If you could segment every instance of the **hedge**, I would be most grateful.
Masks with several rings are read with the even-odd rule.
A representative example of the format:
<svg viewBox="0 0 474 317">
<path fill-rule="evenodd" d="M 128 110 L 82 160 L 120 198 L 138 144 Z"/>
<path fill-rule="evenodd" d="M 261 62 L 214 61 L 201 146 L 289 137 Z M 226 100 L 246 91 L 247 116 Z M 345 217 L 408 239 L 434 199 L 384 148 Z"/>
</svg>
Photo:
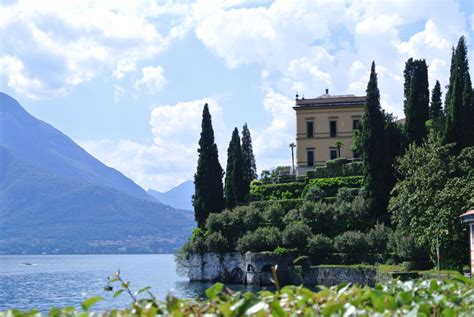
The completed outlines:
<svg viewBox="0 0 474 317">
<path fill-rule="evenodd" d="M 326 196 L 335 196 L 340 187 L 341 188 L 345 187 L 350 188 L 358 188 L 362 187 L 363 181 L 363 176 L 348 176 L 344 177 L 322 178 L 317 178 L 309 180 L 308 183 L 304 189 L 302 195 L 303 198 L 310 187 L 317 186 L 322 190 L 323 190 Z"/>
<path fill-rule="evenodd" d="M 295 209 L 301 206 L 304 200 L 302 199 L 283 199 L 281 200 L 276 200 L 258 201 L 254 201 L 250 203 L 250 205 L 263 211 L 265 209 L 273 204 L 279 204 L 284 211 L 287 212 L 293 209 Z"/>
<path fill-rule="evenodd" d="M 346 159 L 341 158 L 338 159 L 327 161 L 325 166 L 317 166 L 313 171 L 308 171 L 306 175 L 309 179 L 320 178 L 327 178 L 349 176 L 363 176 L 363 163 L 360 161 L 351 162 Z"/>
<path fill-rule="evenodd" d="M 300 198 L 303 191 L 305 187 L 305 183 L 297 182 L 286 183 L 270 184 L 264 184 L 253 182 L 250 189 L 251 199 L 255 201 L 275 200 L 288 199 L 295 199 Z"/>
</svg>

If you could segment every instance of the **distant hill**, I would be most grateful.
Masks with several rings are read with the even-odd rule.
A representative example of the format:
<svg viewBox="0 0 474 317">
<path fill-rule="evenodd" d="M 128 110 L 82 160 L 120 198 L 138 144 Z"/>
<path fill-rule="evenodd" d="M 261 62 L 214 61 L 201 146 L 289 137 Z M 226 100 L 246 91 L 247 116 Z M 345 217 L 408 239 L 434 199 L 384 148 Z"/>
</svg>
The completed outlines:
<svg viewBox="0 0 474 317">
<path fill-rule="evenodd" d="M 156 199 L 163 204 L 171 206 L 178 209 L 189 210 L 189 211 L 193 210 L 192 199 L 194 192 L 194 182 L 190 180 L 183 183 L 163 193 L 150 189 L 147 192 Z"/>
<path fill-rule="evenodd" d="M 58 175 L 80 181 L 112 188 L 138 198 L 149 199 L 145 191 L 131 180 L 118 171 L 105 165 L 87 152 L 60 131 L 48 124 L 35 118 L 23 109 L 17 101 L 4 93 L 0 93 L 0 145 L 6 148 L 19 159 L 34 163 Z"/>
<path fill-rule="evenodd" d="M 51 126 L 30 116 L 16 101 L 4 94 L 0 95 L 0 253 L 138 253 L 174 252 L 187 238 L 195 225 L 191 214 L 153 201 L 144 190 L 117 171 L 106 166 L 87 153 L 69 138 Z"/>
</svg>

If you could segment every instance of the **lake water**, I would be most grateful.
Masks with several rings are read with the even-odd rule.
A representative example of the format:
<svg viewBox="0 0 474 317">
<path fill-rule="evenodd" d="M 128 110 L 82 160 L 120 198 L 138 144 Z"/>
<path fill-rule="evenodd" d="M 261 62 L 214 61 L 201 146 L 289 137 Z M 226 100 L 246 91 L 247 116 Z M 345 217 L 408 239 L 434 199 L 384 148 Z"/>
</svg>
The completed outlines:
<svg viewBox="0 0 474 317">
<path fill-rule="evenodd" d="M 80 307 L 81 302 L 88 297 L 99 295 L 106 299 L 93 307 L 97 310 L 125 307 L 130 303 L 130 299 L 124 292 L 116 299 L 111 298 L 114 292 L 107 292 L 102 289 L 106 284 L 108 276 L 112 276 L 119 268 L 123 279 L 130 282 L 130 286 L 134 291 L 150 285 L 152 293 L 160 299 L 164 299 L 169 292 L 180 298 L 189 298 L 202 297 L 205 289 L 212 285 L 207 283 L 189 283 L 186 277 L 177 276 L 174 255 L 44 255 L 10 256 L 1 255 L 0 260 L 0 311 L 15 308 L 23 310 L 38 309 L 44 313 L 52 307 L 74 306 Z M 244 287 L 232 286 L 233 289 L 242 290 Z M 33 265 L 23 265 L 29 262 Z"/>
</svg>

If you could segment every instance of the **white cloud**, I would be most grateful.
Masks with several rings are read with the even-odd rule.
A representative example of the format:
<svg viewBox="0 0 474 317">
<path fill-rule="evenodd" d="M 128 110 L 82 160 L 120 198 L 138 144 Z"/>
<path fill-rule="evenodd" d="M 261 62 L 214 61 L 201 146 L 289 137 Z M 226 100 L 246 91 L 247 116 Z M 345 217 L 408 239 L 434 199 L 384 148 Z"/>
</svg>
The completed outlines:
<svg viewBox="0 0 474 317">
<path fill-rule="evenodd" d="M 187 180 L 192 179 L 196 168 L 198 143 L 200 135 L 203 104 L 208 103 L 212 118 L 217 141 L 221 152 L 219 152 L 221 162 L 225 161 L 222 151 L 225 132 L 222 107 L 214 100 L 209 98 L 156 107 L 152 110 L 149 123 L 154 140 L 152 144 L 144 144 L 128 140 L 81 140 L 77 142 L 93 155 L 106 164 L 119 170 L 145 188 L 151 188 L 163 191 L 171 188 Z"/>
<path fill-rule="evenodd" d="M 151 93 L 155 93 L 161 91 L 166 83 L 166 80 L 163 67 L 159 66 L 153 67 L 155 66 L 148 66 L 142 68 L 142 77 L 136 81 L 134 86 L 135 90 L 139 90 L 141 86 L 146 86 Z"/>
<path fill-rule="evenodd" d="M 295 100 L 291 100 L 285 96 L 270 90 L 265 94 L 264 104 L 265 110 L 271 115 L 272 119 L 269 126 L 260 131 L 256 131 L 253 136 L 254 140 L 254 150 L 259 170 L 267 169 L 281 165 L 291 165 L 291 161 L 288 161 L 289 156 L 288 144 L 295 141 L 295 114 L 293 108 Z"/>
<path fill-rule="evenodd" d="M 161 5 L 149 0 L 133 1 L 51 1 L 47 3 L 35 1 L 20 0 L 13 3 L 0 6 L 0 32 L 2 36 L 1 54 L 12 57 L 21 62 L 23 80 L 7 80 L 8 86 L 20 94 L 35 98 L 47 98 L 64 95 L 72 87 L 90 80 L 99 75 L 111 75 L 117 79 L 121 79 L 128 73 L 135 71 L 137 62 L 149 59 L 166 50 L 174 39 L 181 37 L 187 29 L 177 25 L 164 35 L 157 31 L 156 20 L 165 16 L 178 16 L 178 20 L 184 19 L 187 6 L 166 3 Z"/>
</svg>

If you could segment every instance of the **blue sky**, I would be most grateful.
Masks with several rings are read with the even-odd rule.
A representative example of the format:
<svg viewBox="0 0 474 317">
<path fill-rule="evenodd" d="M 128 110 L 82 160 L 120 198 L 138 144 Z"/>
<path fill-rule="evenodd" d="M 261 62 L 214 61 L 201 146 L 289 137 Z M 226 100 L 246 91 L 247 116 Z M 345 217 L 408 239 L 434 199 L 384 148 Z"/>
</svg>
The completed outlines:
<svg viewBox="0 0 474 317">
<path fill-rule="evenodd" d="M 209 102 L 213 116 L 221 162 L 225 162 L 225 153 L 232 129 L 248 123 L 252 131 L 259 170 L 290 163 L 288 144 L 294 140 L 295 119 L 292 108 L 295 92 L 306 97 L 318 96 L 327 88 L 334 94 L 364 94 L 371 61 L 376 61 L 383 108 L 402 118 L 403 64 L 408 57 L 425 58 L 429 65 L 430 87 L 437 78 L 443 86 L 447 84 L 451 49 L 461 35 L 465 35 L 469 46 L 471 64 L 473 60 L 472 40 L 474 33 L 474 5 L 472 1 L 352 1 L 286 0 L 266 1 L 222 0 L 184 1 L 59 1 L 2 1 L 0 8 L 0 89 L 16 98 L 33 115 L 54 125 L 106 164 L 118 169 L 144 187 L 163 191 L 193 177 L 196 162 L 196 150 L 203 102 Z"/>
</svg>

